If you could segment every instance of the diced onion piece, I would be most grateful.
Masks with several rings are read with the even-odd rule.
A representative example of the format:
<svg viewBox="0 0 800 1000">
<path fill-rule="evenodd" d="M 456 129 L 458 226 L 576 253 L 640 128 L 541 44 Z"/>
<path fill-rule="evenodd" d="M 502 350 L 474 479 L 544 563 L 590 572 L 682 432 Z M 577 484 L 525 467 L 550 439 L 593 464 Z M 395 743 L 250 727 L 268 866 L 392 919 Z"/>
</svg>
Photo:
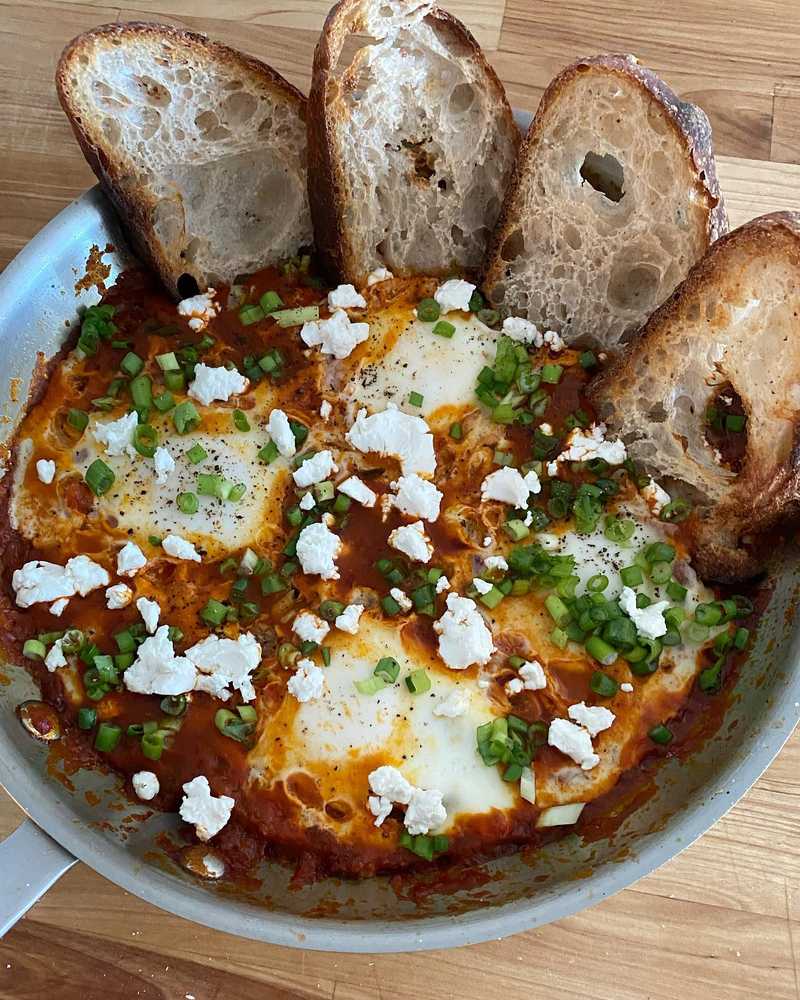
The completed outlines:
<svg viewBox="0 0 800 1000">
<path fill-rule="evenodd" d="M 585 806 L 585 803 L 574 803 L 569 804 L 553 806 L 543 810 L 537 820 L 536 827 L 540 829 L 550 827 L 568 825 L 574 824 L 579 818 Z"/>
<path fill-rule="evenodd" d="M 520 794 L 522 798 L 534 805 L 536 800 L 535 779 L 531 766 L 523 766 L 522 773 L 520 779 Z"/>
</svg>

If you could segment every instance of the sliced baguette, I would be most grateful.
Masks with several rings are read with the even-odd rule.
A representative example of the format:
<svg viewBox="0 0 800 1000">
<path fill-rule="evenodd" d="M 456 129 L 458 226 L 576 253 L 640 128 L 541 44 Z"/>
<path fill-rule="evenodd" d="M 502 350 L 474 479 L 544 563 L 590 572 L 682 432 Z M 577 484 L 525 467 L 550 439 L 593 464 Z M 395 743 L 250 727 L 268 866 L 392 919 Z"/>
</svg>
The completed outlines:
<svg viewBox="0 0 800 1000">
<path fill-rule="evenodd" d="M 268 65 L 202 36 L 165 25 L 132 22 L 104 25 L 77 37 L 64 50 L 55 75 L 59 98 L 85 155 L 122 217 L 137 248 L 175 294 L 186 294 L 219 282 L 231 283 L 237 274 L 251 272 L 293 254 L 312 240 L 306 185 L 305 98 Z"/>
<path fill-rule="evenodd" d="M 630 336 L 667 297 L 714 240 L 728 228 L 717 181 L 708 120 L 700 108 L 681 102 L 666 84 L 628 55 L 603 55 L 579 61 L 563 71 L 547 88 L 524 142 L 485 265 L 483 287 L 491 302 L 506 313 L 524 316 L 544 328 L 556 330 L 568 342 L 578 341 L 610 350 Z"/>
<path fill-rule="evenodd" d="M 731 582 L 753 575 L 763 563 L 765 533 L 800 516 L 800 215 L 786 212 L 764 216 L 741 227 L 716 243 L 669 299 L 649 320 L 636 340 L 591 386 L 588 393 L 600 416 L 626 440 L 630 455 L 655 475 L 667 477 L 687 486 L 699 506 L 692 526 L 696 566 L 703 577 Z M 721 464 L 707 440 L 706 408 L 718 385 L 729 383 L 741 398 L 747 418 L 746 449 L 737 474 Z"/>
<path fill-rule="evenodd" d="M 332 278 L 360 285 L 374 268 L 384 265 L 397 275 L 420 273 L 439 275 L 455 270 L 471 272 L 480 266 L 490 233 L 496 221 L 520 139 L 503 88 L 472 36 L 457 19 L 421 0 L 343 0 L 331 10 L 316 50 L 309 103 L 309 189 L 316 245 Z M 342 53 L 357 43 L 356 34 L 367 35 L 351 59 Z"/>
</svg>

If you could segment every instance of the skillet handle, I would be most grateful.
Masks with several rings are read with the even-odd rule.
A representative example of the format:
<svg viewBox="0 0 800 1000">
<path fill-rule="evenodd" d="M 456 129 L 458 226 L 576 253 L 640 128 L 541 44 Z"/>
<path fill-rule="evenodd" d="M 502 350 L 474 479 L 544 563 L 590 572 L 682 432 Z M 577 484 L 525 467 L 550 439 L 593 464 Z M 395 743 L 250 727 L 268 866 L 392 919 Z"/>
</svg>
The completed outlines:
<svg viewBox="0 0 800 1000">
<path fill-rule="evenodd" d="M 15 831 L 0 844 L 0 880 L 4 888 L 0 896 L 0 939 L 60 877 L 76 863 L 77 859 L 63 848 L 31 820 L 27 818 Z"/>
</svg>

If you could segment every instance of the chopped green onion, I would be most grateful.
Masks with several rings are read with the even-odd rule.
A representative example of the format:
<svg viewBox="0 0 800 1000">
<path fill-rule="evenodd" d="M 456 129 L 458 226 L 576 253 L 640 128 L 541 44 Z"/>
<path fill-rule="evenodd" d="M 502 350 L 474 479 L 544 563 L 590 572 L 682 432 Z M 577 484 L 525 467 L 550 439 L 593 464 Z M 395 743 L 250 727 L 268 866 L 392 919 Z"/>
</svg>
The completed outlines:
<svg viewBox="0 0 800 1000">
<path fill-rule="evenodd" d="M 615 679 L 600 671 L 595 671 L 592 675 L 590 682 L 590 687 L 592 691 L 600 697 L 609 698 L 613 697 L 618 691 L 619 685 Z"/>
<path fill-rule="evenodd" d="M 631 565 L 620 570 L 620 579 L 625 586 L 633 588 L 642 584 L 644 580 L 644 576 L 640 567 L 636 565 Z"/>
<path fill-rule="evenodd" d="M 460 422 L 454 422 L 450 427 L 449 432 L 449 436 L 454 440 L 458 441 L 462 440 L 463 434 L 462 426 Z"/>
<path fill-rule="evenodd" d="M 248 432 L 251 428 L 250 424 L 245 413 L 239 409 L 235 409 L 232 416 L 234 425 L 237 430 L 241 432 Z"/>
<path fill-rule="evenodd" d="M 383 657 L 378 662 L 373 672 L 374 676 L 381 677 L 388 684 L 392 684 L 397 680 L 400 670 L 400 664 L 392 657 Z"/>
<path fill-rule="evenodd" d="M 373 675 L 366 679 L 355 681 L 354 684 L 358 692 L 365 695 L 373 695 L 388 686 L 387 681 L 382 677 Z"/>
<path fill-rule="evenodd" d="M 153 398 L 153 404 L 159 412 L 167 412 L 175 406 L 174 398 L 170 391 L 166 391 Z"/>
<path fill-rule="evenodd" d="M 156 356 L 156 361 L 160 369 L 165 372 L 168 371 L 175 371 L 180 370 L 180 364 L 174 352 L 170 352 Z"/>
<path fill-rule="evenodd" d="M 664 746 L 668 745 L 673 740 L 673 734 L 669 728 L 662 724 L 660 724 L 655 726 L 648 731 L 649 738 L 656 744 Z"/>
<path fill-rule="evenodd" d="M 293 308 L 273 312 L 271 315 L 280 327 L 284 328 L 297 325 L 301 325 L 307 322 L 313 322 L 319 320 L 319 308 L 316 306 L 306 306 L 304 307 Z"/>
<path fill-rule="evenodd" d="M 185 377 L 183 371 L 170 371 L 164 373 L 163 378 L 166 388 L 172 391 L 179 391 L 183 389 L 185 385 Z"/>
<path fill-rule="evenodd" d="M 215 726 L 221 734 L 238 742 L 246 742 L 252 735 L 255 729 L 255 719 L 247 719 L 227 709 L 221 708 L 215 714 Z M 249 706 L 239 706 L 245 708 Z"/>
<path fill-rule="evenodd" d="M 746 417 L 743 415 L 727 414 L 725 417 L 725 429 L 730 432 L 739 433 L 743 431 L 745 427 Z"/>
<path fill-rule="evenodd" d="M 74 428 L 82 433 L 87 427 L 89 420 L 89 414 L 80 409 L 70 408 L 67 414 L 67 423 Z"/>
<path fill-rule="evenodd" d="M 84 730 L 89 730 L 93 729 L 97 721 L 97 711 L 92 708 L 87 708 L 80 708 L 77 714 L 77 724 L 79 729 Z"/>
<path fill-rule="evenodd" d="M 140 747 L 143 754 L 146 758 L 153 760 L 159 760 L 162 755 L 164 748 L 164 741 L 165 737 L 163 731 L 157 730 L 155 732 L 143 734 L 140 741 Z"/>
<path fill-rule="evenodd" d="M 344 612 L 346 606 L 342 602 L 330 599 L 326 599 L 319 605 L 319 614 L 322 619 L 329 622 L 333 621 Z"/>
<path fill-rule="evenodd" d="M 47 649 L 43 642 L 36 639 L 28 639 L 23 646 L 23 656 L 32 659 L 44 659 L 47 653 Z"/>
<path fill-rule="evenodd" d="M 678 523 L 684 521 L 689 515 L 691 511 L 691 505 L 686 501 L 681 498 L 677 498 L 662 507 L 659 516 L 660 520 L 670 523 Z"/>
<path fill-rule="evenodd" d="M 246 492 L 247 488 L 244 483 L 237 483 L 232 486 L 228 495 L 228 500 L 232 502 L 237 502 L 242 499 Z"/>
<path fill-rule="evenodd" d="M 479 313 L 485 306 L 485 300 L 481 293 L 476 288 L 472 293 L 469 302 L 469 311 L 473 313 Z"/>
<path fill-rule="evenodd" d="M 259 305 L 249 304 L 244 306 L 240 309 L 238 314 L 240 322 L 244 325 L 250 325 L 263 319 L 265 314 L 262 308 Z"/>
<path fill-rule="evenodd" d="M 541 378 L 543 382 L 550 384 L 558 384 L 563 374 L 563 366 L 556 364 L 546 364 L 542 366 L 541 373 Z"/>
<path fill-rule="evenodd" d="M 161 699 L 160 706 L 161 710 L 166 714 L 173 717 L 177 717 L 183 715 L 187 707 L 187 699 L 185 694 L 179 694 L 181 695 L 167 696 Z"/>
<path fill-rule="evenodd" d="M 152 383 L 150 377 L 146 375 L 139 375 L 131 380 L 130 385 L 130 392 L 133 403 L 136 408 L 148 408 L 152 403 Z"/>
<path fill-rule="evenodd" d="M 568 621 L 571 615 L 570 611 L 558 595 L 554 594 L 550 594 L 545 600 L 545 607 L 557 626 L 562 626 Z"/>
<path fill-rule="evenodd" d="M 585 369 L 590 369 L 597 366 L 598 361 L 595 355 L 592 351 L 583 351 L 579 357 L 579 364 Z"/>
<path fill-rule="evenodd" d="M 436 300 L 431 298 L 423 298 L 417 306 L 417 317 L 424 322 L 434 322 L 439 319 L 441 312 L 440 306 Z"/>
<path fill-rule="evenodd" d="M 135 427 L 133 437 L 133 444 L 136 451 L 140 454 L 146 457 L 152 458 L 155 454 L 159 438 L 157 430 L 152 425 L 145 423 L 140 423 Z"/>
<path fill-rule="evenodd" d="M 200 612 L 200 616 L 204 621 L 213 626 L 218 626 L 224 621 L 228 610 L 227 606 L 211 597 Z"/>
<path fill-rule="evenodd" d="M 592 593 L 600 593 L 608 587 L 610 580 L 603 574 L 596 574 L 589 578 L 586 584 L 586 589 Z"/>
<path fill-rule="evenodd" d="M 394 616 L 400 613 L 401 609 L 400 605 L 392 595 L 385 595 L 381 600 L 381 605 L 384 612 L 390 616 Z"/>
<path fill-rule="evenodd" d="M 505 522 L 503 526 L 504 530 L 513 541 L 519 541 L 530 535 L 530 528 L 521 520 L 515 518 Z"/>
<path fill-rule="evenodd" d="M 98 750 L 104 752 L 109 752 L 115 749 L 121 739 L 122 731 L 120 726 L 111 723 L 101 722 L 97 730 L 94 742 L 94 747 Z"/>
<path fill-rule="evenodd" d="M 259 304 L 265 315 L 272 313 L 279 309 L 284 304 L 279 294 L 276 291 L 268 290 L 260 297 Z"/>
<path fill-rule="evenodd" d="M 434 326 L 432 332 L 436 335 L 449 339 L 453 337 L 456 328 L 453 324 L 445 320 L 439 320 Z"/>
<path fill-rule="evenodd" d="M 423 395 L 416 391 L 411 391 L 408 398 L 409 405 L 416 407 L 420 407 L 423 405 L 424 399 Z"/>
<path fill-rule="evenodd" d="M 616 649 L 599 636 L 591 635 L 584 645 L 587 653 L 603 665 L 608 666 L 612 664 L 616 661 L 618 654 Z"/>
<path fill-rule="evenodd" d="M 176 406 L 173 412 L 172 417 L 174 425 L 178 433 L 183 435 L 190 432 L 198 427 L 201 420 L 200 415 L 192 402 L 187 400 Z"/>
<path fill-rule="evenodd" d="M 106 493 L 111 487 L 115 480 L 115 475 L 112 469 L 104 462 L 100 459 L 96 459 L 90 465 L 86 471 L 84 479 L 91 490 L 98 497 Z"/>
<path fill-rule="evenodd" d="M 270 464 L 279 456 L 279 451 L 276 444 L 271 440 L 257 452 L 258 459 L 266 464 Z"/>
<path fill-rule="evenodd" d="M 688 592 L 687 588 L 683 586 L 673 579 L 668 582 L 666 588 L 667 597 L 675 601 L 684 601 Z"/>
<path fill-rule="evenodd" d="M 192 492 L 182 492 L 177 495 L 176 502 L 178 509 L 183 513 L 189 515 L 197 513 L 199 506 L 199 501 L 197 495 Z"/>
<path fill-rule="evenodd" d="M 409 691 L 415 695 L 426 693 L 431 687 L 431 681 L 426 671 L 422 668 L 413 671 L 405 677 L 405 683 Z"/>
<path fill-rule="evenodd" d="M 208 453 L 199 443 L 195 443 L 186 453 L 186 458 L 193 464 L 198 464 L 208 457 Z"/>
<path fill-rule="evenodd" d="M 741 627 L 736 630 L 733 641 L 733 645 L 737 650 L 741 650 L 745 648 L 750 638 L 750 630 L 743 627 Z"/>
<path fill-rule="evenodd" d="M 125 355 L 120 363 L 120 369 L 127 375 L 132 378 L 138 375 L 144 367 L 144 361 L 139 355 L 133 352 L 130 352 Z"/>
</svg>

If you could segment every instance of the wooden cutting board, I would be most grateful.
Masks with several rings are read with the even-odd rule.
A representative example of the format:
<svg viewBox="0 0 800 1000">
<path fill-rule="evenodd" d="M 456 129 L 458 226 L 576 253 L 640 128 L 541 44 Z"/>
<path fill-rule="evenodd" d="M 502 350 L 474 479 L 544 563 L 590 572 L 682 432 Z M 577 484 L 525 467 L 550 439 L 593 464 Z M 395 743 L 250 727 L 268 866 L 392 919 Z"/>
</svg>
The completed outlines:
<svg viewBox="0 0 800 1000">
<path fill-rule="evenodd" d="M 800 739 L 796 735 L 752 791 L 696 845 L 636 886 L 578 916 L 513 938 L 455 951 L 406 956 L 354 956 L 293 951 L 234 938 L 167 915 L 120 890 L 79 864 L 0 943 L 0 998 L 229 1000 L 282 1000 L 317 997 L 339 1000 L 485 1000 L 486 996 L 531 1000 L 666 1000 L 688 997 L 704 1000 L 800 1000 Z M 576 55 L 594 51 L 634 51 L 710 111 L 720 151 L 719 174 L 733 227 L 767 210 L 800 209 L 800 167 L 769 159 L 800 159 L 799 85 L 800 21 L 796 0 L 752 0 L 724 6 L 713 0 L 668 4 L 646 0 L 563 4 L 553 0 L 458 0 L 447 5 L 475 29 L 518 106 L 533 107 L 550 75 Z M 7 263 L 41 226 L 94 180 L 75 148 L 52 94 L 52 64 L 65 40 L 96 23 L 140 16 L 188 24 L 261 55 L 303 87 L 327 0 L 272 3 L 268 0 L 140 0 L 138 10 L 94 3 L 0 2 L 0 267 Z M 0 791 L 0 838 L 11 832 L 22 818 L 18 808 Z"/>
</svg>

